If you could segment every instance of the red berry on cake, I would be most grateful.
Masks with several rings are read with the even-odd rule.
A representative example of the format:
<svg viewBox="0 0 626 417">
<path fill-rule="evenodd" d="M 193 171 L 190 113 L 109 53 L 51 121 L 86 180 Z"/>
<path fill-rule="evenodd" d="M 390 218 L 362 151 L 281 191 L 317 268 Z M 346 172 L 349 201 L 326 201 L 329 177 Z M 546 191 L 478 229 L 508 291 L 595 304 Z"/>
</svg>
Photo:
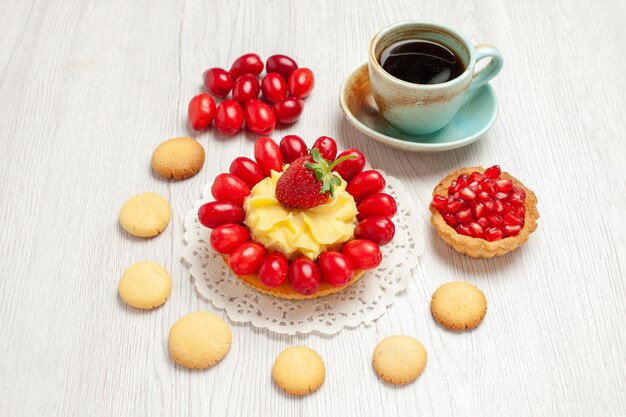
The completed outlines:
<svg viewBox="0 0 626 417">
<path fill-rule="evenodd" d="M 246 157 L 238 157 L 230 164 L 229 172 L 239 178 L 243 181 L 251 188 L 253 187 L 265 177 L 261 169 L 257 163 Z"/>
<path fill-rule="evenodd" d="M 326 136 L 321 136 L 313 143 L 313 148 L 318 148 L 323 158 L 327 160 L 334 161 L 336 157 L 337 153 L 337 145 L 334 139 L 330 137 Z"/>
<path fill-rule="evenodd" d="M 256 273 L 259 269 L 263 261 L 266 251 L 264 246 L 255 242 L 248 242 L 235 249 L 228 260 L 228 264 L 231 270 L 238 276 L 244 276 Z"/>
<path fill-rule="evenodd" d="M 245 199 L 250 193 L 250 189 L 247 184 L 235 175 L 223 173 L 216 177 L 211 188 L 211 192 L 214 198 L 218 201 L 227 201 L 242 207 Z"/>
<path fill-rule="evenodd" d="M 376 193 L 364 198 L 358 205 L 358 215 L 357 217 L 360 221 L 370 217 L 384 217 L 391 218 L 397 213 L 397 204 L 394 198 L 388 194 L 384 193 Z"/>
<path fill-rule="evenodd" d="M 351 148 L 346 150 L 339 154 L 338 159 L 347 156 L 352 156 L 351 158 L 340 163 L 336 165 L 332 170 L 336 172 L 347 182 L 351 182 L 352 178 L 362 171 L 365 165 L 366 161 L 364 156 L 361 152 L 354 148 Z"/>
<path fill-rule="evenodd" d="M 289 283 L 294 290 L 300 294 L 305 295 L 310 295 L 316 292 L 321 284 L 320 272 L 317 265 L 307 257 L 302 256 L 292 261 L 290 265 L 289 264 L 288 277 Z"/>
<path fill-rule="evenodd" d="M 241 207 L 229 202 L 214 201 L 205 204 L 200 207 L 198 213 L 198 219 L 203 226 L 210 228 L 215 228 L 220 225 L 229 223 L 236 224 L 240 224 L 244 222 L 245 214 Z"/>
<path fill-rule="evenodd" d="M 289 263 L 285 256 L 279 252 L 270 252 L 264 259 L 260 267 L 258 275 L 262 283 L 270 287 L 276 287 L 282 285 L 287 280 Z"/>
<path fill-rule="evenodd" d="M 210 237 L 210 244 L 215 251 L 221 254 L 230 254 L 239 247 L 250 240 L 250 234 L 248 229 L 242 225 L 234 224 L 223 224 L 212 230 Z"/>
<path fill-rule="evenodd" d="M 356 175 L 349 183 L 346 191 L 352 195 L 357 203 L 358 203 L 368 196 L 381 191 L 386 187 L 386 183 L 382 175 L 378 171 L 372 170 L 367 170 Z"/>
<path fill-rule="evenodd" d="M 354 276 L 354 268 L 346 256 L 338 252 L 332 251 L 328 251 L 321 254 L 317 262 L 322 280 L 332 286 L 339 287 L 346 285 Z"/>
<path fill-rule="evenodd" d="M 356 227 L 354 232 L 356 239 L 366 239 L 371 241 L 380 246 L 384 246 L 392 240 L 395 234 L 395 225 L 389 218 L 383 217 L 370 217 L 360 222 Z"/>
<path fill-rule="evenodd" d="M 342 247 L 342 252 L 348 259 L 356 269 L 369 270 L 377 267 L 382 262 L 382 255 L 379 246 L 373 241 L 356 239 L 348 242 Z"/>
<path fill-rule="evenodd" d="M 283 163 L 290 164 L 297 159 L 308 154 L 308 150 L 305 142 L 299 136 L 295 135 L 286 135 L 281 141 L 279 146 L 283 157 Z"/>
</svg>

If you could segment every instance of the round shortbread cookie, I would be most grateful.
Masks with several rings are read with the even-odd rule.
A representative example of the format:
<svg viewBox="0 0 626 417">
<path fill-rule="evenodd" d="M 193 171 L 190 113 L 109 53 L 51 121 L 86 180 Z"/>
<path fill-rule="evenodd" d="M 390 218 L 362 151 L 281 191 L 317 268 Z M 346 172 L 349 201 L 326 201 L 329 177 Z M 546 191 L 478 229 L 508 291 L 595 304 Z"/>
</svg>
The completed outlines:
<svg viewBox="0 0 626 417">
<path fill-rule="evenodd" d="M 163 177 L 177 180 L 189 178 L 197 174 L 204 164 L 205 158 L 205 152 L 201 144 L 193 138 L 187 137 L 179 137 L 164 141 L 154 150 L 151 160 L 151 165 L 156 172 Z"/>
<path fill-rule="evenodd" d="M 315 391 L 321 386 L 325 379 L 326 372 L 324 363 L 321 357 L 316 352 L 306 346 L 289 347 L 282 351 L 276 359 L 272 369 L 272 378 L 279 387 L 289 394 L 296 395 L 305 395 Z"/>
<path fill-rule="evenodd" d="M 172 327 L 169 334 L 169 350 L 171 358 L 178 364 L 187 368 L 202 369 L 212 366 L 224 358 L 230 349 L 232 338 L 231 330 L 225 321 L 216 315 L 206 312 L 193 312 L 179 319 Z"/>
<path fill-rule="evenodd" d="M 162 232 L 170 221 L 171 213 L 169 204 L 165 199 L 156 193 L 148 192 L 134 196 L 125 202 L 120 211 L 120 222 L 122 227 L 129 233 L 138 237 L 153 237 Z"/>
<path fill-rule="evenodd" d="M 421 374 L 425 367 L 427 360 L 427 354 L 425 349 L 419 341 L 409 336 L 395 335 L 382 340 L 375 348 L 372 362 L 374 369 L 381 379 L 392 384 L 405 384 L 413 381 Z"/>
<path fill-rule="evenodd" d="M 125 270 L 119 284 L 119 293 L 121 298 L 128 304 L 133 307 L 140 309 L 152 309 L 164 304 L 170 293 L 172 285 L 171 279 L 167 271 L 157 263 L 144 261 L 132 265 Z"/>
<path fill-rule="evenodd" d="M 485 316 L 487 309 L 487 302 L 483 292 L 474 286 L 465 282 L 451 282 L 441 286 L 433 293 L 431 303 L 431 311 L 436 321 L 446 328 L 452 330 L 463 330 L 472 329 L 479 325 Z"/>
</svg>

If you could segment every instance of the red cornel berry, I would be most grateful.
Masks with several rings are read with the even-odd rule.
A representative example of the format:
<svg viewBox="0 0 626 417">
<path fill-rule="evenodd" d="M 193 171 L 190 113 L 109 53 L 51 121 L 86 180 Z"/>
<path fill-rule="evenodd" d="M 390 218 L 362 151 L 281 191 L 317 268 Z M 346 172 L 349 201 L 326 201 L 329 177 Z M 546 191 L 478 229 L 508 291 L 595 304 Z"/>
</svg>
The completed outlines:
<svg viewBox="0 0 626 417">
<path fill-rule="evenodd" d="M 223 224 L 240 224 L 244 222 L 245 214 L 242 208 L 230 202 L 213 201 L 205 204 L 200 207 L 198 213 L 198 219 L 202 225 L 208 228 L 215 228 Z"/>
<path fill-rule="evenodd" d="M 239 77 L 235 82 L 232 93 L 233 99 L 240 103 L 243 107 L 248 100 L 259 98 L 260 86 L 256 76 L 248 74 Z"/>
<path fill-rule="evenodd" d="M 264 98 L 274 103 L 278 102 L 287 96 L 287 83 L 280 74 L 276 73 L 268 73 L 263 79 L 261 83 L 261 89 L 263 93 Z"/>
<path fill-rule="evenodd" d="M 244 120 L 244 113 L 239 103 L 233 100 L 224 100 L 218 105 L 215 121 L 216 128 L 221 132 L 227 135 L 233 135 L 240 131 Z"/>
<path fill-rule="evenodd" d="M 207 91 L 213 95 L 222 98 L 228 95 L 233 87 L 233 80 L 229 72 L 221 68 L 211 68 L 203 74 L 204 85 Z"/>
<path fill-rule="evenodd" d="M 262 265 L 266 251 L 264 246 L 255 242 L 247 242 L 235 249 L 228 260 L 228 264 L 231 270 L 238 276 L 244 276 L 256 273 Z"/>
<path fill-rule="evenodd" d="M 333 286 L 340 287 L 346 285 L 354 275 L 354 269 L 348 258 L 339 252 L 331 251 L 327 251 L 320 255 L 317 262 L 320 272 L 322 280 Z"/>
<path fill-rule="evenodd" d="M 278 252 L 270 252 L 265 258 L 260 267 L 258 275 L 262 283 L 270 287 L 276 287 L 282 285 L 287 280 L 288 272 L 288 261 L 284 255 Z"/>
<path fill-rule="evenodd" d="M 191 125 L 194 130 L 202 130 L 208 128 L 212 123 L 216 113 L 216 104 L 212 97 L 209 94 L 203 93 L 192 98 L 188 107 L 188 117 Z"/>
<path fill-rule="evenodd" d="M 313 261 L 306 257 L 302 256 L 291 262 L 288 271 L 288 280 L 292 288 L 297 292 L 303 295 L 310 295 L 316 292 L 319 288 L 321 280 L 319 268 Z"/>
<path fill-rule="evenodd" d="M 270 133 L 274 130 L 276 123 L 276 117 L 270 106 L 260 100 L 252 99 L 247 102 L 244 110 L 246 126 L 251 131 L 260 135 L 266 135 Z"/>
<path fill-rule="evenodd" d="M 230 74 L 233 80 L 237 80 L 241 75 L 247 74 L 251 74 L 255 76 L 259 75 L 263 71 L 264 65 L 260 57 L 256 54 L 252 53 L 248 53 L 236 59 L 230 69 Z"/>
<path fill-rule="evenodd" d="M 287 56 L 278 54 L 268 57 L 266 64 L 266 71 L 269 73 L 275 72 L 281 75 L 286 82 L 289 78 L 289 77 L 298 67 L 297 63 L 291 58 Z"/>
<path fill-rule="evenodd" d="M 367 270 L 376 268 L 382 262 L 382 254 L 378 245 L 371 241 L 363 239 L 357 239 L 348 242 L 343 246 L 342 251 L 343 255 L 345 255 L 355 269 Z"/>
<path fill-rule="evenodd" d="M 296 122 L 299 118 L 303 111 L 304 105 L 303 100 L 296 97 L 285 97 L 279 101 L 274 104 L 273 110 L 275 114 L 276 118 L 279 123 L 286 124 L 290 124 Z"/>
<path fill-rule="evenodd" d="M 315 83 L 313 72 L 307 68 L 299 68 L 294 71 L 290 74 L 288 81 L 288 90 L 291 95 L 296 97 L 303 98 L 309 95 L 312 91 L 314 87 Z"/>
</svg>

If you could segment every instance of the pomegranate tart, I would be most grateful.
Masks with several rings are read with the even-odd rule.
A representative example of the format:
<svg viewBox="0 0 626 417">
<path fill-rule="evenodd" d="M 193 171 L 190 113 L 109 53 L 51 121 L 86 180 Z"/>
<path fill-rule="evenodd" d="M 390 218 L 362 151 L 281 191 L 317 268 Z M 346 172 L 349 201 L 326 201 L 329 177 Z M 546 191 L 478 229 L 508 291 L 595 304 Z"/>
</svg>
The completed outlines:
<svg viewBox="0 0 626 417">
<path fill-rule="evenodd" d="M 525 243 L 531 233 L 535 231 L 539 214 L 536 207 L 537 199 L 534 193 L 513 176 L 501 171 L 498 165 L 489 168 L 475 167 L 462 168 L 449 174 L 435 187 L 430 208 L 432 215 L 431 220 L 438 234 L 457 251 L 476 258 L 489 258 L 503 255 Z"/>
<path fill-rule="evenodd" d="M 365 158 L 357 149 L 348 149 L 338 155 L 335 140 L 322 135 L 309 150 L 303 139 L 295 135 L 287 135 L 278 144 L 270 137 L 262 137 L 255 142 L 254 159 L 239 156 L 231 164 L 229 172 L 217 176 L 211 189 L 215 201 L 204 204 L 197 213 L 201 224 L 211 229 L 210 244 L 215 251 L 221 254 L 231 271 L 246 284 L 264 293 L 287 299 L 311 299 L 338 292 L 360 279 L 366 270 L 376 268 L 382 260 L 380 247 L 394 239 L 395 227 L 392 218 L 397 210 L 396 201 L 389 195 L 383 192 L 387 182 L 376 170 L 364 170 Z"/>
</svg>

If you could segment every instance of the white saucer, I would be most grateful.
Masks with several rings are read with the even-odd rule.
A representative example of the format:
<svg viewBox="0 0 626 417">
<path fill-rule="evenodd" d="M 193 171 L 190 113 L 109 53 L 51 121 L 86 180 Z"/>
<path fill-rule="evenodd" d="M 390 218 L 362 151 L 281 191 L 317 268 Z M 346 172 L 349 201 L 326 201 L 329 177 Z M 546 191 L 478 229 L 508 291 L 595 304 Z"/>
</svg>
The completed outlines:
<svg viewBox="0 0 626 417">
<path fill-rule="evenodd" d="M 348 121 L 356 128 L 369 137 L 384 144 L 406 151 L 421 152 L 440 152 L 466 146 L 478 140 L 491 128 L 497 116 L 498 104 L 494 91 L 488 84 L 475 91 L 455 116 L 451 122 L 442 129 L 430 134 L 415 136 L 408 135 L 398 130 L 387 122 L 378 111 L 376 104 L 372 95 L 368 72 L 367 63 L 363 63 L 350 73 L 341 86 L 340 99 L 341 107 Z"/>
</svg>

